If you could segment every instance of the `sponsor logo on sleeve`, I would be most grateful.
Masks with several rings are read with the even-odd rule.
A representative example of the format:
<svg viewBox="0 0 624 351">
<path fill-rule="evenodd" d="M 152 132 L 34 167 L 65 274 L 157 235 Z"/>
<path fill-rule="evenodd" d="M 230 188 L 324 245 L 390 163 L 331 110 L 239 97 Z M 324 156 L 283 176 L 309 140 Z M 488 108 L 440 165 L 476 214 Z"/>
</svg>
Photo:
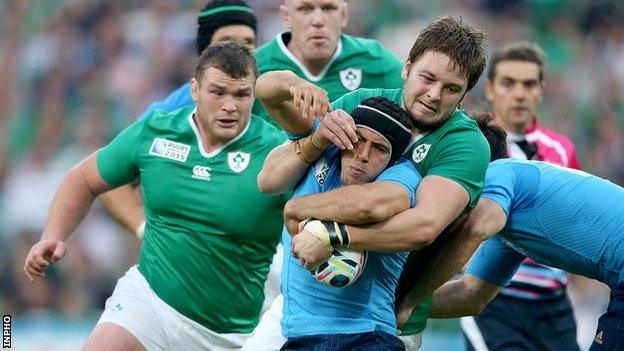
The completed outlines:
<svg viewBox="0 0 624 351">
<path fill-rule="evenodd" d="M 246 169 L 249 164 L 250 160 L 250 153 L 246 153 L 241 151 L 236 151 L 234 152 L 229 152 L 227 156 L 228 161 L 228 165 L 233 172 L 239 173 Z"/>
<path fill-rule="evenodd" d="M 191 146 L 184 144 L 172 141 L 162 138 L 155 138 L 149 150 L 149 154 L 152 155 L 170 159 L 181 162 L 186 162 Z"/>
<path fill-rule="evenodd" d="M 325 182 L 326 177 L 329 171 L 329 167 L 327 163 L 324 158 L 320 158 L 322 159 L 317 160 L 313 167 L 314 167 L 314 171 L 315 177 L 319 185 L 323 186 Z"/>
</svg>

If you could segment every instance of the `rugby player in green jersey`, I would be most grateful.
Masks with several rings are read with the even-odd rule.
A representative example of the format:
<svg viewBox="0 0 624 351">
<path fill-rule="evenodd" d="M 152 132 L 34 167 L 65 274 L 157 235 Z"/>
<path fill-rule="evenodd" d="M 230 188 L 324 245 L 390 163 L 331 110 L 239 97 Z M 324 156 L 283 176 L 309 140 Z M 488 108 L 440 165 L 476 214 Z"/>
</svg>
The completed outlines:
<svg viewBox="0 0 624 351">
<path fill-rule="evenodd" d="M 280 33 L 272 40 L 258 49 L 256 53 L 260 75 L 269 71 L 287 70 L 308 81 L 312 82 L 327 91 L 330 101 L 334 101 L 343 95 L 358 88 L 398 88 L 402 86 L 401 73 L 402 63 L 396 56 L 374 40 L 354 37 L 341 33 L 348 21 L 348 9 L 347 2 L 343 0 L 285 0 L 279 9 L 280 18 L 288 30 Z M 256 101 L 253 112 L 277 125 L 269 116 L 260 103 Z"/>
<path fill-rule="evenodd" d="M 233 42 L 212 45 L 202 55 L 191 83 L 192 94 L 196 105 L 169 113 L 158 111 L 125 129 L 110 143 L 71 169 L 62 182 L 53 201 L 41 240 L 33 246 L 23 268 L 30 279 L 43 278 L 45 269 L 63 257 L 67 249 L 66 240 L 83 218 L 96 196 L 112 188 L 141 179 L 145 197 L 146 233 L 138 267 L 133 267 L 119 281 L 98 323 L 85 345 L 84 350 L 238 350 L 257 323 L 263 299 L 263 286 L 280 234 L 284 197 L 263 195 L 257 188 L 256 178 L 268 153 L 285 140 L 283 133 L 251 113 L 257 72 L 255 60 L 248 48 Z"/>
<path fill-rule="evenodd" d="M 251 50 L 255 49 L 257 20 L 253 10 L 244 0 L 209 0 L 197 14 L 196 48 L 198 56 L 210 45 L 218 42 L 229 41 L 237 41 L 247 46 Z M 116 221 L 142 241 L 144 235 L 145 221 L 142 199 L 134 193 L 137 183 L 120 187 L 101 195 L 99 199 Z M 170 112 L 186 106 L 194 104 L 191 94 L 191 86 L 189 80 L 173 91 L 164 99 L 152 102 L 139 117 L 139 120 L 147 117 L 156 109 Z"/>
<path fill-rule="evenodd" d="M 446 15 L 429 25 L 420 33 L 401 72 L 404 82 L 403 89 L 359 89 L 340 98 L 331 105 L 331 109 L 343 111 L 325 116 L 334 119 L 323 123 L 334 125 L 336 137 L 332 142 L 344 148 L 350 148 L 357 139 L 352 131 L 348 131 L 347 119 L 339 116 L 351 110 L 362 100 L 372 96 L 383 96 L 403 105 L 411 113 L 415 126 L 413 133 L 413 144 L 406 154 L 423 178 L 416 195 L 416 206 L 382 222 L 357 226 L 348 225 L 349 247 L 373 251 L 390 252 L 411 251 L 424 248 L 433 242 L 447 226 L 462 214 L 474 207 L 480 195 L 490 154 L 487 142 L 476 124 L 459 106 L 464 96 L 477 82 L 485 66 L 486 60 L 484 32 Z M 307 197 L 305 203 L 292 199 L 285 208 L 285 216 L 289 221 L 291 231 L 296 231 L 296 221 L 312 218 L 348 223 L 362 223 L 361 215 L 355 221 L 343 214 L 354 208 L 375 208 L 384 205 L 383 199 L 394 190 L 380 182 L 346 187 Z M 289 114 L 280 114 L 284 101 L 295 98 L 294 105 L 299 108 L 304 117 L 320 116 L 328 109 L 324 95 L 290 72 L 280 71 L 266 73 L 259 78 L 257 87 L 258 95 L 274 118 L 280 119 Z M 329 256 L 329 252 L 318 244 L 318 234 L 304 231 L 292 239 L 298 247 L 292 248 L 306 264 L 312 266 Z M 418 335 L 425 327 L 430 298 L 418 307 L 402 328 L 402 335 Z M 416 251 L 411 254 L 403 274 L 409 275 L 422 252 Z M 370 196 L 359 196 L 364 193 Z"/>
</svg>

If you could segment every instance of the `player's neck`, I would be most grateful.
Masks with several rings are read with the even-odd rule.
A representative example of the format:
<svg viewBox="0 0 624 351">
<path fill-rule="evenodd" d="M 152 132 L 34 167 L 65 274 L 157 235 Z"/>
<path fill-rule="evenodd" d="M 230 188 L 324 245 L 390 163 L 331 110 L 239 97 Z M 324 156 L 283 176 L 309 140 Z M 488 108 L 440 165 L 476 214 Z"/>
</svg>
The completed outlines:
<svg viewBox="0 0 624 351">
<path fill-rule="evenodd" d="M 320 74 L 324 69 L 331 59 L 333 55 L 329 57 L 320 59 L 309 59 L 304 56 L 301 51 L 297 49 L 291 41 L 287 46 L 288 49 L 297 60 L 306 68 L 311 75 L 316 76 Z M 335 53 L 336 48 L 333 52 Z"/>
<path fill-rule="evenodd" d="M 193 120 L 197 128 L 199 135 L 201 144 L 204 152 L 209 154 L 224 146 L 239 135 L 240 135 L 240 132 L 232 139 L 225 140 L 221 138 L 216 137 L 213 132 L 212 134 L 209 128 L 203 126 L 201 121 L 196 114 L 193 116 Z"/>
</svg>

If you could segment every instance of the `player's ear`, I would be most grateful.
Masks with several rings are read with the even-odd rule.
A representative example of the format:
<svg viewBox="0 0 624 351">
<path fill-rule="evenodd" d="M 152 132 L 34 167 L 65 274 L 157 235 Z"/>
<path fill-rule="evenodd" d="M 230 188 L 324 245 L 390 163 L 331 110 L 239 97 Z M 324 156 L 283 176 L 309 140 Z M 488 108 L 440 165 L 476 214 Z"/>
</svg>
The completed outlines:
<svg viewBox="0 0 624 351">
<path fill-rule="evenodd" d="M 291 18 L 289 9 L 287 6 L 283 4 L 279 6 L 279 15 L 282 22 L 285 27 L 289 29 L 292 27 L 291 24 Z"/>
<path fill-rule="evenodd" d="M 344 1 L 342 5 L 341 16 L 341 27 L 344 28 L 347 26 L 348 22 L 348 5 L 346 1 Z"/>
<path fill-rule="evenodd" d="M 411 63 L 408 58 L 405 63 L 402 70 L 401 75 L 401 76 L 404 81 L 407 80 L 411 66 Z"/>
<path fill-rule="evenodd" d="M 193 101 L 197 102 L 199 99 L 199 84 L 198 80 L 194 77 L 193 77 L 190 82 L 191 84 L 191 94 Z"/>
</svg>

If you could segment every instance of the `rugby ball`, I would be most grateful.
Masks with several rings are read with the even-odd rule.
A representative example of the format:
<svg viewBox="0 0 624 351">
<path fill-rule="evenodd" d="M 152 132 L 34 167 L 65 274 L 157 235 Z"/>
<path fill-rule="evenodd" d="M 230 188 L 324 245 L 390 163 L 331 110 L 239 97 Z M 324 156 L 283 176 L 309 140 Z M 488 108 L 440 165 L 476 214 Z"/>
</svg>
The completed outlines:
<svg viewBox="0 0 624 351">
<path fill-rule="evenodd" d="M 331 256 L 311 271 L 316 280 L 323 284 L 331 287 L 340 288 L 348 286 L 355 282 L 364 270 L 369 252 L 360 250 L 353 250 L 346 248 L 338 248 L 333 251 Z"/>
</svg>

